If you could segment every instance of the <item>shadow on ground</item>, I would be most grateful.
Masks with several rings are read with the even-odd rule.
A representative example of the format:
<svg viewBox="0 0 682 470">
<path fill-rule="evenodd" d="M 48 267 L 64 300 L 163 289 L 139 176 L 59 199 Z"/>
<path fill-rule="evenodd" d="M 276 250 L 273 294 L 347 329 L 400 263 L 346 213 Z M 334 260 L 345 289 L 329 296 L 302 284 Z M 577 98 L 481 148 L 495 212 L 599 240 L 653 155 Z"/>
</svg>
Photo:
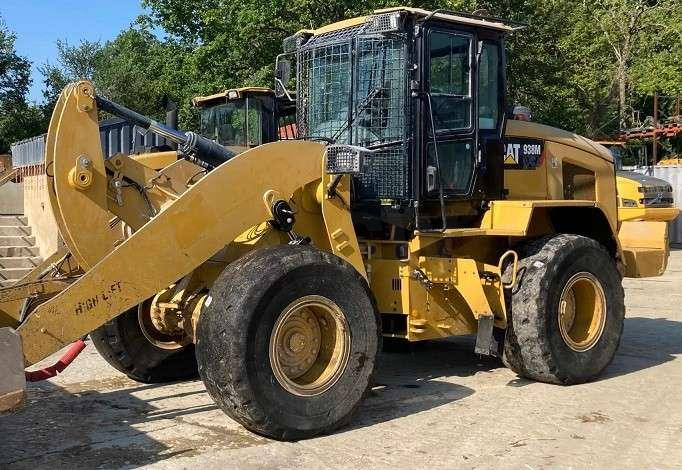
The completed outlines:
<svg viewBox="0 0 682 470">
<path fill-rule="evenodd" d="M 485 373 L 500 367 L 501 363 L 496 359 L 480 357 L 473 352 L 474 343 L 472 338 L 464 337 L 439 341 L 431 341 L 414 344 L 403 353 L 384 353 L 379 358 L 375 381 L 376 385 L 359 410 L 352 424 L 352 428 L 364 427 L 417 413 L 457 401 L 473 394 L 474 389 L 441 380 L 445 377 L 464 377 L 480 373 Z"/>
<path fill-rule="evenodd" d="M 249 433 L 233 423 L 213 404 L 198 382 L 160 385 L 140 385 L 121 376 L 60 387 L 47 382 L 30 387 L 28 405 L 16 412 L 0 416 L 0 468 L 35 468 L 49 465 L 56 468 L 75 466 L 82 468 L 131 468 L 177 456 L 190 456 L 209 448 L 239 448 L 267 444 L 268 440 Z M 458 401 L 473 394 L 475 390 L 443 379 L 489 373 L 503 366 L 499 360 L 481 357 L 473 353 L 473 339 L 467 337 L 417 344 L 405 353 L 380 354 L 374 387 L 348 428 L 340 429 L 339 433 L 397 419 Z M 626 319 L 624 335 L 618 354 L 603 377 L 610 378 L 635 372 L 669 362 L 682 353 L 682 323 L 668 320 L 636 317 Z M 522 385 L 530 382 L 519 378 L 508 385 Z M 157 440 L 160 431 L 163 437 Z"/>
<path fill-rule="evenodd" d="M 614 360 L 603 375 L 603 379 L 621 376 L 660 365 L 676 359 L 675 355 L 682 355 L 682 322 L 673 321 L 662 318 L 631 317 L 625 319 L 624 331 L 619 350 Z"/>
<path fill-rule="evenodd" d="M 180 425 L 184 417 L 216 409 L 212 403 L 195 406 L 172 407 L 155 404 L 156 399 L 144 400 L 136 397 L 133 393 L 142 393 L 161 386 L 137 384 L 125 378 L 115 378 L 70 385 L 66 389 L 47 382 L 29 387 L 27 404 L 19 410 L 0 417 L 0 427 L 2 434 L 0 441 L 0 468 L 41 468 L 48 465 L 57 468 L 72 466 L 79 468 L 129 468 L 192 452 L 194 448 L 172 442 L 160 442 L 148 436 L 144 430 L 137 429 L 136 425 L 144 423 L 147 429 L 157 430 Z M 187 397 L 206 394 L 203 390 L 164 395 L 165 403 L 173 403 L 173 398 Z M 154 422 L 163 420 L 163 424 L 154 427 Z"/>
<path fill-rule="evenodd" d="M 0 468 L 35 468 L 49 465 L 58 468 L 70 466 L 116 468 L 131 468 L 177 456 L 190 456 L 206 448 L 237 448 L 266 444 L 268 440 L 252 434 L 235 425 L 213 404 L 201 385 L 195 382 L 160 385 L 145 385 L 134 383 L 123 376 L 60 387 L 46 381 L 30 387 L 28 403 L 20 410 L 0 417 Z M 446 376 L 465 376 L 487 371 L 499 366 L 498 361 L 478 359 L 472 352 L 473 344 L 467 338 L 419 345 L 406 353 L 380 355 L 376 385 L 356 415 L 350 427 L 337 431 L 342 432 L 398 418 L 456 401 L 472 394 L 472 389 L 438 380 Z M 164 437 L 157 441 L 160 431 Z M 141 399 L 145 395 L 153 397 Z"/>
</svg>

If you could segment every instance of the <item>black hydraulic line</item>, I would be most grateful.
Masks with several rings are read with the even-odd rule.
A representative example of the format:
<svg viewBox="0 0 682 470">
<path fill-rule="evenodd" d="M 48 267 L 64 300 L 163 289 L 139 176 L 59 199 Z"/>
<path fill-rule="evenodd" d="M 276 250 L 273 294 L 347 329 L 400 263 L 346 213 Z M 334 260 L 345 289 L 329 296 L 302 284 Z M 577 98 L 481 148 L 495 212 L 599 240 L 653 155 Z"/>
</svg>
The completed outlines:
<svg viewBox="0 0 682 470">
<path fill-rule="evenodd" d="M 213 141 L 193 132 L 185 132 L 171 128 L 123 106 L 100 96 L 95 97 L 98 108 L 124 119 L 141 128 L 161 136 L 177 144 L 180 151 L 189 156 L 191 160 L 197 160 L 199 164 L 210 169 L 215 168 L 236 155 L 236 154 Z"/>
</svg>

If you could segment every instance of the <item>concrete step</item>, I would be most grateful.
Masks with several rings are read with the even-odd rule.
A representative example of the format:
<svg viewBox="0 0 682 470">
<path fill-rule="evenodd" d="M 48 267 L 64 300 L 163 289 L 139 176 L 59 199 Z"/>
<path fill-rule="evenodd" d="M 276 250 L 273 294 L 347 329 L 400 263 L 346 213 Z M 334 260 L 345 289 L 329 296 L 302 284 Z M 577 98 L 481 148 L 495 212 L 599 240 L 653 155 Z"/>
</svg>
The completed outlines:
<svg viewBox="0 0 682 470">
<path fill-rule="evenodd" d="M 0 226 L 24 226 L 28 225 L 27 217 L 23 216 L 13 215 L 0 215 Z"/>
<path fill-rule="evenodd" d="M 10 226 L 12 225 L 6 226 L 0 225 L 0 236 L 30 236 L 32 233 L 32 228 L 29 226 L 20 226 L 22 225 Z"/>
<path fill-rule="evenodd" d="M 26 256 L 31 257 L 35 257 L 39 255 L 39 248 L 34 246 L 30 247 L 24 246 L 0 246 L 0 258 L 18 257 L 22 257 Z"/>
<path fill-rule="evenodd" d="M 28 268 L 32 269 L 40 264 L 43 260 L 39 257 L 29 256 L 21 256 L 19 257 L 12 257 L 0 258 L 0 269 L 5 268 Z"/>
<path fill-rule="evenodd" d="M 6 280 L 0 279 L 0 288 L 9 287 L 15 284 L 16 284 L 17 280 Z"/>
<path fill-rule="evenodd" d="M 0 246 L 6 246 L 21 247 L 19 246 L 30 247 L 35 246 L 35 236 L 0 236 Z"/>
<path fill-rule="evenodd" d="M 5 280 L 17 280 L 22 278 L 32 270 L 31 268 L 4 268 L 0 270 L 0 279 Z"/>
</svg>

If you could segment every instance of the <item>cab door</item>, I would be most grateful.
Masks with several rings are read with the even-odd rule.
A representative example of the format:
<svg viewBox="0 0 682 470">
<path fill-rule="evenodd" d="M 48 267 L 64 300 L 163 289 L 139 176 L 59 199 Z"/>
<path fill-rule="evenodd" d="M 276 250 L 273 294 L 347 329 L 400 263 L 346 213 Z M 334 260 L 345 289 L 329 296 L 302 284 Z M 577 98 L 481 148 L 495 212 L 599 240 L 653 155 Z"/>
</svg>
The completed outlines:
<svg viewBox="0 0 682 470">
<path fill-rule="evenodd" d="M 443 27 L 435 27 L 428 30 L 422 46 L 422 64 L 425 98 L 422 106 L 421 129 L 422 181 L 421 198 L 426 201 L 439 199 L 442 190 L 444 201 L 476 198 L 483 199 L 503 199 L 503 145 L 505 97 L 506 82 L 505 78 L 504 37 L 491 31 L 465 30 L 456 30 Z"/>
<path fill-rule="evenodd" d="M 470 33 L 433 28 L 428 30 L 425 46 L 425 81 L 426 93 L 423 117 L 426 121 L 422 123 L 423 133 L 422 153 L 425 157 L 425 168 L 423 196 L 429 199 L 439 198 L 441 190 L 445 199 L 455 199 L 467 197 L 471 194 L 473 188 L 477 153 L 477 120 L 475 114 L 474 78 L 473 69 L 475 37 Z"/>
</svg>

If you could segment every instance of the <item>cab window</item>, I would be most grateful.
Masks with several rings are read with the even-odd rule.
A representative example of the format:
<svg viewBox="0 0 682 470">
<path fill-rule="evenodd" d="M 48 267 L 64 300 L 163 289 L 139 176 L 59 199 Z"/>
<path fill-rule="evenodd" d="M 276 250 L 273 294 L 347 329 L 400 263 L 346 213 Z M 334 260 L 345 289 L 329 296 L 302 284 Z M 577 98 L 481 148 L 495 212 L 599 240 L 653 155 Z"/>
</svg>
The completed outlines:
<svg viewBox="0 0 682 470">
<path fill-rule="evenodd" d="M 492 130 L 497 128 L 500 116 L 500 81 L 501 57 L 499 44 L 488 41 L 484 41 L 482 45 L 481 53 L 480 57 L 478 91 L 479 109 L 479 128 L 483 130 Z"/>
<path fill-rule="evenodd" d="M 448 130 L 471 128 L 471 37 L 460 34 L 447 33 L 438 31 L 431 31 L 429 42 L 429 89 L 436 132 Z"/>
<path fill-rule="evenodd" d="M 438 159 L 437 163 L 434 144 L 429 144 L 427 154 L 427 190 L 432 194 L 438 193 L 440 183 L 445 194 L 462 194 L 468 191 L 474 167 L 473 140 L 467 139 L 462 141 L 439 141 L 437 145 Z M 438 166 L 440 166 L 440 179 L 437 173 Z"/>
</svg>

